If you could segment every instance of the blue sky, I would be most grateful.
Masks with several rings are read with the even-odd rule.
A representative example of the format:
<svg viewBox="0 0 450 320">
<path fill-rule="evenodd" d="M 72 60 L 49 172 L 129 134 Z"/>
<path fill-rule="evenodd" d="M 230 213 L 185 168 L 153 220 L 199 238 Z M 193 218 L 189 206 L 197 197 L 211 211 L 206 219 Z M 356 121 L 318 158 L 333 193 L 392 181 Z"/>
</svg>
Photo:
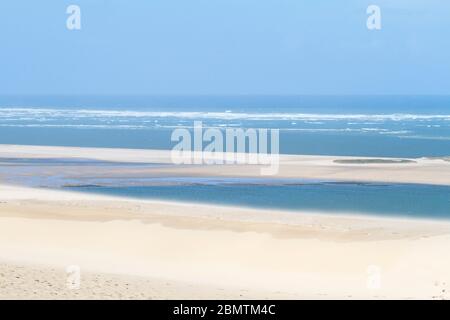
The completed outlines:
<svg viewBox="0 0 450 320">
<path fill-rule="evenodd" d="M 450 94 L 450 2 L 446 0 L 373 0 L 369 1 L 279 0 L 81 0 L 74 1 L 48 0 L 36 1 L 6 0 L 0 2 L 0 94 Z M 71 4 L 80 5 L 82 14 L 82 31 L 70 31 L 66 29 L 66 7 Z M 369 31 L 366 27 L 366 7 L 371 4 L 380 5 L 382 12 L 382 31 Z"/>
</svg>

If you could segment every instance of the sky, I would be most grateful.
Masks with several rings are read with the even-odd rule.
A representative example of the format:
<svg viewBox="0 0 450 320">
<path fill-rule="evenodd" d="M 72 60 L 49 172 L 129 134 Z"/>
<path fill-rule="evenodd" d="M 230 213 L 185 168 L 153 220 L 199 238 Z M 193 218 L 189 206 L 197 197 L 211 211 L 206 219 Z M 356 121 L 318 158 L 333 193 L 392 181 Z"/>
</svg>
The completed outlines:
<svg viewBox="0 0 450 320">
<path fill-rule="evenodd" d="M 0 5 L 0 94 L 125 94 L 168 95 L 187 94 L 450 94 L 450 0 L 348 0 L 342 1 L 320 0 L 45 0 L 38 1 L 19 0 L 1 0 Z M 372 4 L 378 5 L 381 10 L 382 30 L 367 30 L 367 7 Z M 67 30 L 67 7 L 74 4 L 81 8 L 81 30 Z"/>
</svg>

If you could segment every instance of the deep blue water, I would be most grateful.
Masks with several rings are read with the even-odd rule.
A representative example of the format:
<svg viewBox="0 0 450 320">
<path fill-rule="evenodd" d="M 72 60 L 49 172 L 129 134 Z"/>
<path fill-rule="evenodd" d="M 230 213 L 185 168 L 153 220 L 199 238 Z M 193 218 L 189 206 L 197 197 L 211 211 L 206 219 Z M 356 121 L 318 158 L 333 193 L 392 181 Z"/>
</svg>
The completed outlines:
<svg viewBox="0 0 450 320">
<path fill-rule="evenodd" d="M 194 120 L 202 120 L 205 127 L 280 128 L 280 153 L 301 154 L 403 157 L 450 156 L 450 96 L 174 96 L 170 97 L 156 96 L 0 96 L 0 144 L 61 145 L 72 146 L 170 149 L 176 144 L 169 140 L 173 129 L 181 127 L 192 128 Z"/>
<path fill-rule="evenodd" d="M 212 183 L 189 185 L 175 185 L 136 187 L 89 187 L 77 188 L 77 190 L 117 196 L 123 196 L 144 199 L 172 200 L 260 208 L 269 208 L 298 211 L 307 210 L 335 213 L 361 213 L 387 216 L 442 219 L 450 219 L 450 187 L 446 186 L 421 185 L 417 184 L 372 184 L 350 183 L 331 183 L 318 182 L 311 183 L 288 185 L 267 185 Z"/>
</svg>

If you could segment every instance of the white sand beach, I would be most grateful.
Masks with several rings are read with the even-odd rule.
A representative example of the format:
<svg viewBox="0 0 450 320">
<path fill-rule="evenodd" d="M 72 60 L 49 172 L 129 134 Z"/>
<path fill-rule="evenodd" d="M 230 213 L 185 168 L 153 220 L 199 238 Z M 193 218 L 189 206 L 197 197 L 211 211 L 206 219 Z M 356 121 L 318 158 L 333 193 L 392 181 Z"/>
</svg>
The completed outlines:
<svg viewBox="0 0 450 320">
<path fill-rule="evenodd" d="M 289 212 L 119 198 L 39 188 L 8 185 L 3 182 L 0 186 L 0 298 L 87 299 L 194 299 L 198 298 L 327 299 L 333 298 L 392 299 L 447 299 L 450 288 L 450 258 L 448 254 L 450 243 L 450 223 L 445 221 L 403 219 L 356 215 L 330 215 L 311 212 Z M 378 181 L 382 179 L 399 182 L 418 181 L 449 185 L 450 180 L 448 173 L 449 163 L 441 159 L 416 159 L 414 163 L 382 164 L 339 164 L 332 161 L 339 157 L 286 156 L 287 168 L 280 167 L 280 175 L 306 177 Z M 156 151 L 13 146 L 0 146 L 0 157 L 82 157 L 116 161 L 140 161 L 161 162 L 165 160 L 164 152 Z M 81 269 L 80 287 L 77 291 L 67 287 L 66 267 L 74 265 Z M 201 175 L 210 173 L 208 166 L 196 168 L 158 168 L 154 169 Z M 242 166 L 231 166 L 213 174 L 224 174 L 233 169 L 236 176 L 251 174 Z"/>
</svg>

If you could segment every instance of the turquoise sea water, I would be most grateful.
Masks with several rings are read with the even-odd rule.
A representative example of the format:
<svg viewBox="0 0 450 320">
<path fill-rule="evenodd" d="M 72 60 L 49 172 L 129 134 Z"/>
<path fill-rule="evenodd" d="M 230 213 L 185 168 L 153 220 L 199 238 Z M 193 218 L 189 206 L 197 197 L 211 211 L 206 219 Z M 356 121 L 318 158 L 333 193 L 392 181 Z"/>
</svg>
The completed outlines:
<svg viewBox="0 0 450 320">
<path fill-rule="evenodd" d="M 412 184 L 374 184 L 321 182 L 297 184 L 256 185 L 252 184 L 237 184 L 235 180 L 232 184 L 222 183 L 203 183 L 191 185 L 177 185 L 134 187 L 92 187 L 76 188 L 80 191 L 84 191 L 117 196 L 123 196 L 144 199 L 172 200 L 202 203 L 250 207 L 268 209 L 268 208 L 297 211 L 312 211 L 334 213 L 354 214 L 367 213 L 376 215 L 419 218 L 450 219 L 450 187 Z"/>
<path fill-rule="evenodd" d="M 169 149 L 175 145 L 169 138 L 173 130 L 180 127 L 191 128 L 195 120 L 202 120 L 204 127 L 280 128 L 280 153 L 296 154 L 407 157 L 450 156 L 450 96 L 185 96 L 159 97 L 133 96 L 0 96 L 0 143 L 10 144 L 59 145 L 74 146 Z"/>
</svg>

